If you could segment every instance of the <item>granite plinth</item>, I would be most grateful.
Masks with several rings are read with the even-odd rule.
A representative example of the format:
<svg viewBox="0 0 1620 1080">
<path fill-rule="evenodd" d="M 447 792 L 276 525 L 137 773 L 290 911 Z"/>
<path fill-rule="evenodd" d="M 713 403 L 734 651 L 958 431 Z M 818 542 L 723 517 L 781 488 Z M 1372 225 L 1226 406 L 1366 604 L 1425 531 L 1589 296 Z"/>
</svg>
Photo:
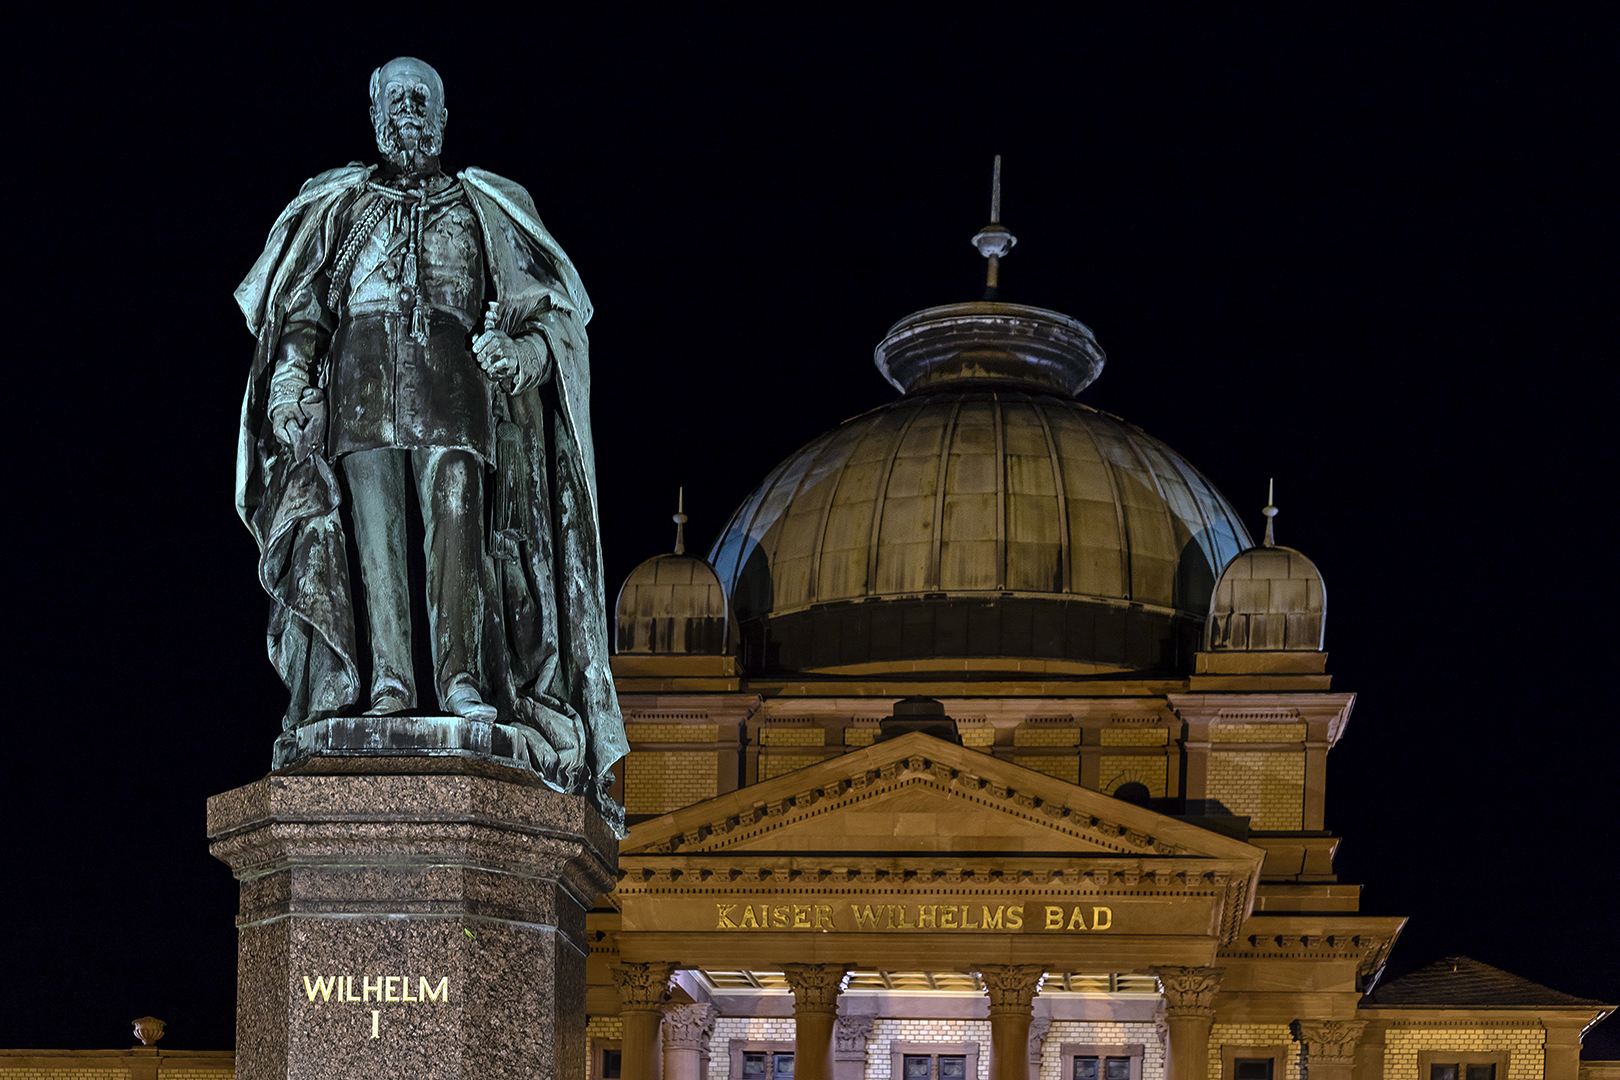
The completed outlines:
<svg viewBox="0 0 1620 1080">
<path fill-rule="evenodd" d="M 605 822 L 583 798 L 554 792 L 529 774 L 453 758 L 436 760 L 431 774 L 361 772 L 376 761 L 349 758 L 350 772 L 278 773 L 208 800 L 210 852 L 230 866 L 240 882 L 237 1052 L 238 1080 L 331 1080 L 399 1075 L 417 1080 L 511 1078 L 581 1080 L 584 1066 L 585 913 L 614 883 L 618 844 Z"/>
</svg>

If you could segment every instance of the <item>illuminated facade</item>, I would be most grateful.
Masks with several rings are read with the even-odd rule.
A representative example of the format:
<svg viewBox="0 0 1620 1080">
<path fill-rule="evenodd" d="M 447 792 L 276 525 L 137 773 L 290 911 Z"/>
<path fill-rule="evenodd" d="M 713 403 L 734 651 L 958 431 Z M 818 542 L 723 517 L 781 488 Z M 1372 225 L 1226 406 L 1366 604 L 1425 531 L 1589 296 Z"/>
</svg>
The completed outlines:
<svg viewBox="0 0 1620 1080">
<path fill-rule="evenodd" d="M 1581 1031 L 1611 1010 L 1460 958 L 1380 987 L 1377 983 L 1404 919 L 1359 914 L 1359 888 L 1334 876 L 1335 837 L 1323 830 L 1329 754 L 1348 724 L 1355 695 L 1332 688 L 1324 648 L 1326 600 L 1322 577 L 1304 554 L 1250 537 L 1229 502 L 1188 462 L 1142 430 L 1075 400 L 1104 362 L 1088 329 L 1058 313 L 989 301 L 921 311 L 898 324 L 877 348 L 877 364 L 903 396 L 822 435 L 773 470 L 737 512 L 705 560 L 678 550 L 638 566 L 618 597 L 615 673 L 632 746 L 618 789 L 630 816 L 618 887 L 590 918 L 590 1074 L 606 1080 L 1175 1080 L 1393 1080 L 1577 1080 Z"/>
</svg>

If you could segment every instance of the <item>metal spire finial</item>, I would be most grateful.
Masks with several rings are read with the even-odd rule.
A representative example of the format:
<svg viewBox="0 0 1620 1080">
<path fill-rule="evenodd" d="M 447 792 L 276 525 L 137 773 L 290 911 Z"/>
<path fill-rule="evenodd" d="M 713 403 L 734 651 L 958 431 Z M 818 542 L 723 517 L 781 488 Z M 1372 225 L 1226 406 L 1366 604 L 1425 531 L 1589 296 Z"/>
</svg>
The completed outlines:
<svg viewBox="0 0 1620 1080">
<path fill-rule="evenodd" d="M 1266 519 L 1266 525 L 1263 546 L 1269 548 L 1275 546 L 1273 520 L 1279 512 L 1278 508 L 1274 505 L 1274 478 L 1268 481 L 1268 505 L 1262 509 L 1262 513 Z"/>
<path fill-rule="evenodd" d="M 674 554 L 684 554 L 685 550 L 684 541 L 684 525 L 689 519 L 684 513 L 684 486 L 678 488 L 678 508 L 676 514 L 672 518 L 677 526 L 676 540 L 674 550 Z"/>
<path fill-rule="evenodd" d="M 1001 184 L 1001 155 L 994 156 L 992 184 L 991 215 L 990 223 L 972 238 L 972 243 L 988 262 L 987 276 L 984 300 L 996 300 L 999 283 L 999 260 L 1009 252 L 1016 243 L 1016 238 L 1000 222 Z"/>
</svg>

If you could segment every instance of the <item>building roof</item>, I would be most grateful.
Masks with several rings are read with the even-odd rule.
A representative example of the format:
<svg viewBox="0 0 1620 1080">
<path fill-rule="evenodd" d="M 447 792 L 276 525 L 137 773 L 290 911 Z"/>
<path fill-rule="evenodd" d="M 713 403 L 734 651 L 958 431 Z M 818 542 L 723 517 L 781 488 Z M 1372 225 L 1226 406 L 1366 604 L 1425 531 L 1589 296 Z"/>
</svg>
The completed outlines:
<svg viewBox="0 0 1620 1080">
<path fill-rule="evenodd" d="M 1367 998 L 1365 1004 L 1375 1007 L 1446 1007 L 1469 1008 L 1603 1007 L 1604 1003 L 1564 993 L 1464 956 L 1445 958 L 1404 976 L 1381 985 Z"/>
<path fill-rule="evenodd" d="M 1178 667 L 1195 652 L 1218 574 L 1251 541 L 1233 507 L 1189 462 L 1143 430 L 1073 399 L 1102 363 L 1081 324 L 1038 309 L 987 303 L 929 310 L 902 322 L 879 347 L 880 365 L 907 396 L 846 422 L 806 445 L 773 470 L 734 515 L 709 554 L 739 622 L 762 624 L 769 666 L 800 670 L 944 657 L 1046 658 L 1097 664 L 1104 670 Z"/>
<path fill-rule="evenodd" d="M 652 557 L 633 569 L 621 589 L 616 605 L 615 652 L 623 653 L 723 655 L 729 651 L 729 621 L 726 600 L 718 576 L 705 560 L 679 552 Z"/>
<path fill-rule="evenodd" d="M 1232 560 L 1222 572 L 1214 592 L 1206 632 L 1206 649 L 1254 651 L 1319 651 L 1324 647 L 1325 587 L 1319 570 L 1303 553 L 1288 547 L 1266 545 L 1247 549 Z"/>
</svg>

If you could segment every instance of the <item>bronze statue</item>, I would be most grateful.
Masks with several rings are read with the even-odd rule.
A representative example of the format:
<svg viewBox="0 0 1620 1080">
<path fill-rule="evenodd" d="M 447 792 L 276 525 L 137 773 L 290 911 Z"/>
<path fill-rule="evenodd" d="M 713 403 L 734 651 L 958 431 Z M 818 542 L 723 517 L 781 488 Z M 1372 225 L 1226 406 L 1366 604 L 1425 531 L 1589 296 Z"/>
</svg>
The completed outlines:
<svg viewBox="0 0 1620 1080">
<path fill-rule="evenodd" d="M 235 295 L 258 342 L 243 408 L 237 479 L 237 509 L 260 545 L 259 576 L 273 601 L 268 636 L 270 656 L 292 695 L 283 726 L 356 713 L 379 716 L 440 711 L 519 728 L 538 772 L 560 789 L 590 794 L 607 810 L 611 765 L 628 751 L 608 666 L 605 600 L 590 424 L 586 325 L 593 310 L 573 264 L 541 222 L 523 187 L 474 167 L 449 176 L 439 166 L 447 112 L 440 76 L 421 60 L 398 57 L 371 75 L 371 115 L 383 164 L 334 169 L 309 180 L 276 222 L 260 258 Z M 431 639 L 432 686 L 419 686 L 413 667 L 413 634 Z M 426 565 L 413 585 L 407 539 L 418 513 Z M 412 625 L 412 601 L 427 607 L 426 625 Z M 351 545 L 361 588 L 351 589 Z"/>
</svg>

